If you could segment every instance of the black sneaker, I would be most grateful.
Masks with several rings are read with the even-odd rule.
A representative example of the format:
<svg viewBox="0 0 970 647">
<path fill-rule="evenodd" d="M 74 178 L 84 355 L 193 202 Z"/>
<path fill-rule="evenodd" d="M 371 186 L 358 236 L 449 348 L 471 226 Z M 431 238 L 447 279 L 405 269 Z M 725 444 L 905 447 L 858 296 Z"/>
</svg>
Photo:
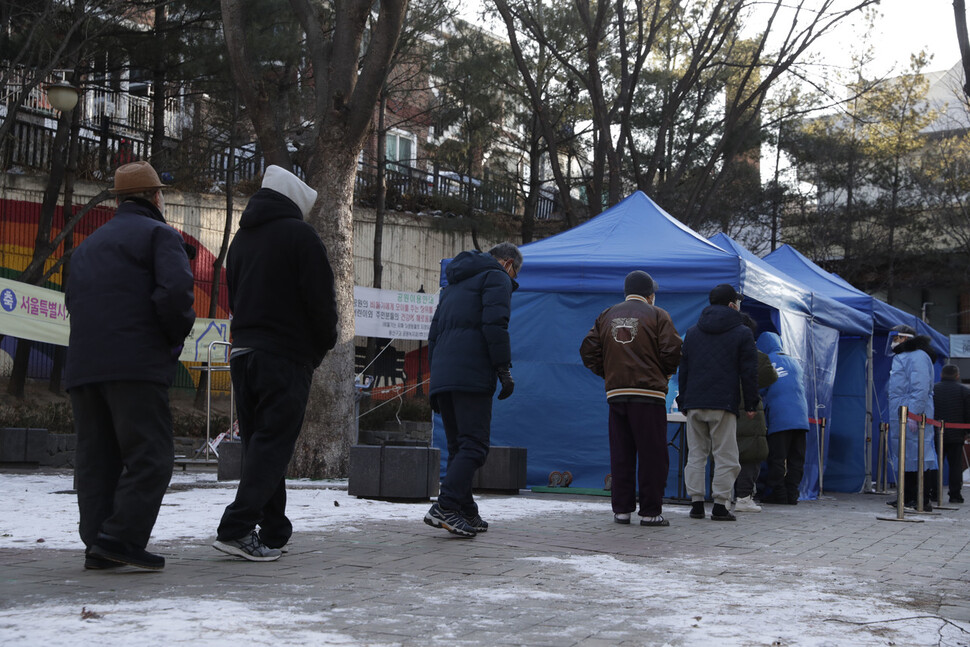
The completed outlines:
<svg viewBox="0 0 970 647">
<path fill-rule="evenodd" d="M 960 504 L 964 503 L 964 498 L 960 495 L 950 495 L 949 498 L 949 503 L 960 503 Z"/>
<path fill-rule="evenodd" d="M 120 564 L 132 566 L 148 570 L 162 570 L 165 565 L 164 557 L 150 553 L 143 548 L 107 535 L 99 534 L 96 543 L 91 546 L 87 556 Z"/>
<path fill-rule="evenodd" d="M 728 510 L 723 504 L 715 504 L 712 508 L 711 519 L 717 521 L 735 521 L 736 519 L 735 515 Z"/>
<path fill-rule="evenodd" d="M 691 503 L 691 510 L 689 514 L 690 518 L 695 519 L 702 519 L 706 516 L 704 508 L 704 501 L 696 501 Z"/>
<path fill-rule="evenodd" d="M 235 540 L 217 540 L 212 544 L 213 548 L 230 555 L 238 556 L 250 561 L 264 562 L 278 560 L 282 554 L 281 550 L 269 547 L 262 543 L 255 529 L 250 534 Z"/>
<path fill-rule="evenodd" d="M 118 568 L 123 566 L 121 563 L 113 561 L 91 554 L 89 549 L 85 551 L 84 568 L 90 570 L 104 570 Z"/>
<path fill-rule="evenodd" d="M 424 517 L 424 521 L 427 525 L 438 528 L 445 528 L 451 533 L 461 537 L 475 537 L 477 533 L 473 526 L 466 521 L 459 512 L 441 508 L 438 503 L 434 503 Z"/>
<path fill-rule="evenodd" d="M 476 533 L 483 533 L 488 531 L 488 523 L 482 519 L 480 515 L 476 513 L 474 516 L 463 516 L 466 522 L 474 529 Z"/>
</svg>

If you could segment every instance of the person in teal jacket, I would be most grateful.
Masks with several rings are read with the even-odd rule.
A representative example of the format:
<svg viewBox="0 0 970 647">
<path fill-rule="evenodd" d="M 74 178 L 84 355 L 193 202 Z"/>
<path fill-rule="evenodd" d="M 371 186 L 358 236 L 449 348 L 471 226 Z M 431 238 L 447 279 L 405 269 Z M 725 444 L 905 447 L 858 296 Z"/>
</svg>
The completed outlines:
<svg viewBox="0 0 970 647">
<path fill-rule="evenodd" d="M 809 426 L 808 402 L 806 397 L 804 372 L 799 362 L 785 353 L 779 335 L 772 332 L 765 332 L 758 337 L 757 348 L 768 355 L 778 376 L 778 380 L 761 392 L 767 420 L 767 436 L 769 452 L 767 462 L 766 491 L 760 500 L 764 503 L 794 505 L 798 502 L 806 452 L 806 437 Z"/>
</svg>

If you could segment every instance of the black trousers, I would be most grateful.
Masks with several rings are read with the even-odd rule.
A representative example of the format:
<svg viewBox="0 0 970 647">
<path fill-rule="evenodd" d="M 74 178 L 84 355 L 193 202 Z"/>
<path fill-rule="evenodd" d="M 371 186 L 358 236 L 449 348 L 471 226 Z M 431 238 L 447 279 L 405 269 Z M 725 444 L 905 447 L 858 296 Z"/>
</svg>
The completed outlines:
<svg viewBox="0 0 970 647">
<path fill-rule="evenodd" d="M 663 402 L 640 401 L 636 402 L 617 402 L 609 404 L 609 436 L 611 475 L 612 480 L 611 497 L 613 513 L 630 513 L 636 510 L 638 489 L 639 493 L 639 515 L 654 517 L 662 514 L 663 497 L 669 469 L 669 456 L 667 448 L 667 425 L 665 408 Z"/>
<path fill-rule="evenodd" d="M 948 493 L 950 497 L 962 497 L 961 493 L 963 481 L 964 459 L 963 442 L 947 443 L 944 438 L 943 449 L 943 459 L 947 463 L 949 470 L 948 487 L 949 489 Z M 939 468 L 942 469 L 942 461 Z"/>
<path fill-rule="evenodd" d="M 770 489 L 768 496 L 772 498 L 784 495 L 788 502 L 796 502 L 799 497 L 799 487 L 803 476 L 806 448 L 806 430 L 796 429 L 773 432 L 767 435 L 769 454 L 767 461 L 766 485 Z"/>
<path fill-rule="evenodd" d="M 147 545 L 172 474 L 174 462 L 174 446 L 168 387 L 160 383 L 132 381 L 113 381 L 89 384 L 72 388 L 70 392 L 77 440 L 75 473 L 80 517 L 79 533 L 86 547 L 96 543 L 98 534 L 102 533 L 143 548 Z"/>
<path fill-rule="evenodd" d="M 234 501 L 226 508 L 217 530 L 218 540 L 231 540 L 246 536 L 259 525 L 259 538 L 269 547 L 278 548 L 286 544 L 292 534 L 292 525 L 285 513 L 286 502 L 285 475 L 302 427 L 313 373 L 313 367 L 262 351 L 254 350 L 230 360 L 230 370 L 235 396 L 242 450 L 241 478 Z"/>
<path fill-rule="evenodd" d="M 441 483 L 438 501 L 441 508 L 457 511 L 467 517 L 478 515 L 478 507 L 472 496 L 472 484 L 475 472 L 485 463 L 490 447 L 490 428 L 492 404 L 492 394 L 452 391 L 435 394 L 447 438 L 448 454 L 446 473 Z"/>
</svg>

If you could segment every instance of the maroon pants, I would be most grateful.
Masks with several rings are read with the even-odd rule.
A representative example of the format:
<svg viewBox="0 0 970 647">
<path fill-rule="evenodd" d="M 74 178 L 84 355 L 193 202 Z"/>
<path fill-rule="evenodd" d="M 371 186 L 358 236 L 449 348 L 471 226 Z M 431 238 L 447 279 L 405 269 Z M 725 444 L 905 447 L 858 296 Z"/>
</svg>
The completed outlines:
<svg viewBox="0 0 970 647">
<path fill-rule="evenodd" d="M 640 516 L 656 516 L 661 514 L 663 498 L 669 467 L 669 457 L 667 449 L 667 425 L 665 404 L 661 401 L 654 402 L 645 400 L 630 402 L 610 402 L 609 407 L 609 432 L 612 485 L 611 495 L 613 513 L 630 513 L 636 510 L 636 493 L 639 485 Z"/>
</svg>

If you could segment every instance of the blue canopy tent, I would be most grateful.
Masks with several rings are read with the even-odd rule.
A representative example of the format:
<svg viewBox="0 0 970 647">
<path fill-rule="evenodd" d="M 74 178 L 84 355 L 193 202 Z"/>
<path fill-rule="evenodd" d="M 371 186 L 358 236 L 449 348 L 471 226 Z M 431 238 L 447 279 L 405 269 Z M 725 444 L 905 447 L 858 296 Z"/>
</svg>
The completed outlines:
<svg viewBox="0 0 970 647">
<path fill-rule="evenodd" d="M 788 338 L 805 339 L 811 319 L 811 293 L 778 279 L 777 275 L 707 241 L 658 207 L 647 195 L 638 192 L 584 224 L 550 238 L 522 246 L 524 262 L 513 297 L 510 327 L 515 395 L 493 406 L 492 445 L 525 446 L 528 450 L 528 484 L 545 485 L 551 471 L 571 471 L 576 487 L 602 487 L 609 468 L 606 403 L 602 380 L 583 367 L 578 353 L 581 341 L 600 312 L 622 299 L 623 278 L 635 268 L 649 272 L 658 283 L 657 305 L 669 311 L 680 334 L 696 322 L 713 285 L 731 282 L 751 299 L 783 313 L 778 322 Z M 678 454 L 672 448 L 668 495 L 676 494 Z M 445 447 L 440 422 L 435 427 L 435 445 Z"/>
<path fill-rule="evenodd" d="M 905 324 L 930 337 L 932 345 L 938 355 L 937 368 L 941 367 L 944 359 L 949 355 L 948 339 L 911 314 L 898 309 L 856 288 L 840 277 L 826 271 L 788 245 L 784 245 L 762 259 L 810 287 L 863 313 L 871 319 L 872 336 L 866 352 L 868 357 L 866 401 L 867 420 L 865 426 L 841 436 L 841 440 L 851 445 L 852 451 L 846 455 L 863 457 L 854 461 L 863 463 L 864 478 L 859 479 L 857 465 L 828 464 L 825 474 L 826 483 L 830 481 L 828 469 L 833 469 L 832 480 L 839 484 L 835 489 L 857 491 L 871 487 L 873 451 L 871 440 L 873 428 L 890 419 L 886 397 L 887 384 L 891 363 L 891 356 L 885 352 L 888 333 L 895 325 Z"/>
<path fill-rule="evenodd" d="M 812 290 L 756 256 L 725 234 L 721 233 L 709 239 L 721 247 L 739 254 L 749 265 L 761 267 L 809 294 L 813 315 L 810 333 L 801 345 L 798 339 L 783 339 L 784 349 L 803 365 L 807 382 L 806 387 L 810 416 L 816 419 L 826 418 L 825 437 L 817 424 L 807 438 L 805 469 L 800 489 L 802 498 L 816 498 L 823 485 L 829 489 L 840 490 L 844 488 L 843 472 L 863 478 L 865 474 L 864 466 L 856 465 L 854 458 L 864 461 L 864 447 L 854 447 L 844 442 L 844 437 L 852 435 L 852 430 L 864 428 L 866 417 L 866 353 L 871 327 L 870 319 L 857 310 Z M 833 344 L 837 346 L 834 353 L 827 350 Z M 819 464 L 825 466 L 820 480 Z M 822 357 L 830 357 L 828 364 L 821 361 Z"/>
</svg>

